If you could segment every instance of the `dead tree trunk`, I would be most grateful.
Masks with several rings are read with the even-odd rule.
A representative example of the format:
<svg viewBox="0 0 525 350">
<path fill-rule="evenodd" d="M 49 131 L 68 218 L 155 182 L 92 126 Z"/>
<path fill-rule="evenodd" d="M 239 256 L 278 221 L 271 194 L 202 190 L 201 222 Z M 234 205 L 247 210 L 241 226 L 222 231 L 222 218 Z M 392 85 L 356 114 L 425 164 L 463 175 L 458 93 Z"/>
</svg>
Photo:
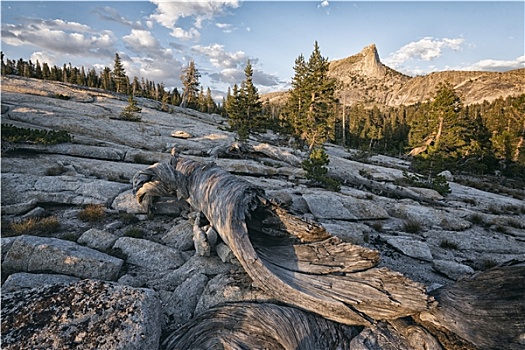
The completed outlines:
<svg viewBox="0 0 525 350">
<path fill-rule="evenodd" d="M 369 325 L 376 320 L 394 319 L 415 314 L 427 309 L 432 301 L 427 296 L 423 286 L 406 278 L 402 274 L 383 268 L 373 268 L 380 261 L 378 252 L 343 242 L 329 234 L 319 225 L 302 221 L 274 205 L 265 198 L 262 190 L 210 163 L 204 164 L 174 156 L 169 164 L 157 164 L 138 173 L 134 178 L 134 187 L 138 201 L 148 207 L 152 205 L 154 197 L 172 194 L 186 199 L 193 208 L 203 213 L 235 255 L 255 284 L 279 301 L 314 312 L 337 322 L 353 325 Z"/>
<path fill-rule="evenodd" d="M 212 163 L 205 164 L 174 156 L 169 163 L 156 164 L 136 174 L 132 182 L 137 200 L 149 210 L 158 196 L 174 195 L 185 199 L 194 209 L 203 213 L 235 255 L 254 283 L 278 301 L 315 313 L 327 319 L 344 325 L 369 327 L 354 338 L 354 349 L 409 349 L 418 347 L 424 341 L 427 349 L 441 349 L 439 343 L 428 331 L 414 323 L 411 317 L 438 334 L 456 334 L 456 330 L 440 325 L 443 321 L 462 323 L 457 314 L 444 312 L 458 306 L 444 303 L 445 311 L 438 313 L 433 297 L 427 295 L 423 286 L 396 272 L 383 268 L 375 268 L 380 258 L 377 251 L 346 243 L 330 235 L 319 225 L 301 220 L 270 202 L 261 189 L 219 168 Z M 249 307 L 248 317 L 240 320 L 232 310 L 231 319 L 248 334 L 260 334 L 256 339 L 285 337 L 267 348 L 298 349 L 319 348 L 315 345 L 301 346 L 286 339 L 281 313 L 258 308 Z M 525 316 L 524 297 L 509 300 L 513 308 L 522 312 L 512 322 L 516 325 L 513 329 L 523 330 Z M 166 341 L 169 349 L 187 349 L 178 340 L 185 339 L 182 330 Z M 298 315 L 291 324 L 300 329 L 311 327 L 312 320 Z M 227 331 L 214 336 L 217 345 L 232 339 L 233 332 Z M 521 283 L 517 291 L 523 293 L 525 282 L 524 267 L 517 271 Z M 467 344 L 476 340 L 458 331 L 457 336 Z M 245 347 L 242 342 L 230 348 L 260 348 L 260 343 Z M 460 300 L 468 303 L 480 296 L 475 294 Z M 198 331 L 189 328 L 194 337 L 204 331 L 201 325 Z M 224 313 L 218 309 L 217 313 L 224 320 Z M 519 335 L 516 341 L 523 341 L 523 335 Z M 202 348 L 215 348 L 208 343 Z M 374 342 L 385 346 L 373 347 Z M 475 318 L 474 310 L 469 314 Z M 266 321 L 258 322 L 262 316 Z M 296 345 L 283 346 L 283 343 Z"/>
</svg>

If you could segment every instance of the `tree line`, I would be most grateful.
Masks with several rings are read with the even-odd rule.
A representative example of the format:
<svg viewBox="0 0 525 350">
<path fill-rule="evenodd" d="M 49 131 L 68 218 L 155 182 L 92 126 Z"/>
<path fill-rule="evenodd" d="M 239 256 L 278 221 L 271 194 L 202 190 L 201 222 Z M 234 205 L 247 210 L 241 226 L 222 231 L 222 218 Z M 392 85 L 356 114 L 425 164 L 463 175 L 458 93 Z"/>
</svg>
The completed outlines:
<svg viewBox="0 0 525 350">
<path fill-rule="evenodd" d="M 505 98 L 501 97 L 491 102 L 485 101 L 479 104 L 464 105 L 460 96 L 448 82 L 437 85 L 432 100 L 408 106 L 366 108 L 361 104 L 346 105 L 337 98 L 337 80 L 328 76 L 329 60 L 322 56 L 317 41 L 313 51 L 308 60 L 301 54 L 295 61 L 292 85 L 285 103 L 275 104 L 261 101 L 253 84 L 253 71 L 248 61 L 245 71 L 245 80 L 228 91 L 224 105 L 231 129 L 238 132 L 240 139 L 246 139 L 250 134 L 270 129 L 291 137 L 297 146 L 308 150 L 308 154 L 318 158 L 312 161 L 326 165 L 329 161 L 322 151 L 322 145 L 327 142 L 365 151 L 400 157 L 410 157 L 415 170 L 428 174 L 434 175 L 444 170 L 449 170 L 458 174 L 476 174 L 480 175 L 499 173 L 509 177 L 525 180 L 525 94 Z"/>
<path fill-rule="evenodd" d="M 228 118 L 230 130 L 237 132 L 239 140 L 245 140 L 252 134 L 272 130 L 290 138 L 295 146 L 306 149 L 309 155 L 318 158 L 309 160 L 324 167 L 329 161 L 322 149 L 324 143 L 329 142 L 350 148 L 400 157 L 411 156 L 415 169 L 424 173 L 436 174 L 443 170 L 472 174 L 491 174 L 498 172 L 509 177 L 525 179 L 525 94 L 477 104 L 464 105 L 456 91 L 447 83 L 439 84 L 432 100 L 408 106 L 366 108 L 360 103 L 349 105 L 337 99 L 337 80 L 328 76 L 329 61 L 321 55 L 319 44 L 315 42 L 313 51 L 307 60 L 302 54 L 295 59 L 293 83 L 285 103 L 277 104 L 262 100 L 253 81 L 253 69 L 250 61 L 246 63 L 244 80 L 230 88 L 221 105 L 214 102 L 209 88 L 205 91 L 199 82 L 200 74 L 194 62 L 190 61 L 180 76 L 183 88 L 167 91 L 163 85 L 135 77 L 131 81 L 126 75 L 118 54 L 116 54 L 113 69 L 106 67 L 98 74 L 93 68 L 86 73 L 83 67 L 79 69 L 70 65 L 60 67 L 20 60 L 16 61 L 2 58 L 2 75 L 11 74 L 41 79 L 61 81 L 154 99 L 162 102 L 162 109 L 168 111 L 170 105 L 192 108 L 207 113 L 219 113 Z"/>
<path fill-rule="evenodd" d="M 206 113 L 221 113 L 223 108 L 214 101 L 210 88 L 204 89 L 197 80 L 200 76 L 193 61 L 189 62 L 188 67 L 182 70 L 181 80 L 183 87 L 181 91 L 176 87 L 171 90 L 167 89 L 163 83 L 157 83 L 144 77 L 140 78 L 134 76 L 131 80 L 126 73 L 119 54 L 116 52 L 112 68 L 106 66 L 99 73 L 95 68 L 85 69 L 83 66 L 79 68 L 66 63 L 61 67 L 55 65 L 51 66 L 45 62 L 41 63 L 37 60 L 36 62 L 26 61 L 21 58 L 19 60 L 5 59 L 1 52 L 1 75 L 14 75 L 31 78 L 69 83 L 92 88 L 97 88 L 108 91 L 130 95 L 134 97 L 144 97 L 162 102 L 162 109 L 167 111 L 168 105 L 181 106 L 194 109 Z"/>
</svg>

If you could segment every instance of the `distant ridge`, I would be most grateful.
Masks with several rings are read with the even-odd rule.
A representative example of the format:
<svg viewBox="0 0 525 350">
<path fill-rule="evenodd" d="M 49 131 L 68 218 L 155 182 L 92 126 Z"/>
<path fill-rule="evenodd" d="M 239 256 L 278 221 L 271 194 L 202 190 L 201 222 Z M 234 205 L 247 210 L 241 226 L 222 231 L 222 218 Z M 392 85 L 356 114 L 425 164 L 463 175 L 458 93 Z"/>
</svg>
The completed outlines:
<svg viewBox="0 0 525 350">
<path fill-rule="evenodd" d="M 466 105 L 478 103 L 485 101 L 491 102 L 500 97 L 516 96 L 525 93 L 525 68 L 503 72 L 473 71 L 448 71 L 436 72 L 421 76 L 411 77 L 395 70 L 383 64 L 380 60 L 376 44 L 370 44 L 358 53 L 343 59 L 330 62 L 330 75 L 338 80 L 337 94 L 342 103 L 349 105 L 362 104 L 367 107 L 378 106 L 379 108 L 414 104 L 427 101 L 433 97 L 439 83 L 447 82 L 451 84 Z M 285 101 L 287 92 L 264 94 L 263 99 L 268 99 L 272 102 Z"/>
</svg>

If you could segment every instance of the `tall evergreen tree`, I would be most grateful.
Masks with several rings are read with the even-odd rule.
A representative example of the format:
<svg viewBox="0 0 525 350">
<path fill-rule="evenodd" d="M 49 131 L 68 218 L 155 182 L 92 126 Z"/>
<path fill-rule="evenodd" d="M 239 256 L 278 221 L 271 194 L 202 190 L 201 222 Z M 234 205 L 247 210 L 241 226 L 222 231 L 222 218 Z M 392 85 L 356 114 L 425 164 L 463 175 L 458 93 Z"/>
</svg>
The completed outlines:
<svg viewBox="0 0 525 350">
<path fill-rule="evenodd" d="M 217 110 L 217 105 L 213 99 L 211 90 L 208 86 L 205 98 L 206 104 L 207 113 L 215 113 Z"/>
<path fill-rule="evenodd" d="M 264 130 L 267 126 L 263 124 L 262 105 L 257 89 L 253 83 L 253 69 L 249 59 L 244 70 L 245 78 L 241 83 L 240 89 L 236 84 L 234 87 L 232 96 L 228 95 L 226 102 L 226 109 L 229 119 L 230 128 L 238 133 L 239 138 L 242 140 L 246 139 L 251 132 Z"/>
<path fill-rule="evenodd" d="M 200 74 L 195 65 L 194 60 L 191 60 L 186 68 L 184 68 L 180 77 L 183 85 L 183 90 L 181 107 L 187 108 L 185 107 L 194 108 L 198 107 L 197 92 L 198 94 L 200 84 L 199 82 Z"/>
<path fill-rule="evenodd" d="M 286 106 L 288 119 L 294 130 L 294 133 L 302 139 L 307 144 L 309 151 L 321 145 L 328 140 L 334 127 L 336 98 L 335 97 L 335 79 L 328 77 L 329 63 L 328 59 L 322 56 L 317 41 L 314 43 L 314 50 L 306 63 L 302 54 L 296 59 L 294 69 L 295 75 L 292 81 L 292 89 L 290 92 L 290 97 Z"/>
<path fill-rule="evenodd" d="M 116 93 L 122 93 L 127 92 L 127 88 L 129 84 L 128 79 L 126 75 L 125 70 L 118 53 L 116 53 L 115 56 L 113 69 L 112 73 L 112 77 L 114 84 Z"/>
</svg>

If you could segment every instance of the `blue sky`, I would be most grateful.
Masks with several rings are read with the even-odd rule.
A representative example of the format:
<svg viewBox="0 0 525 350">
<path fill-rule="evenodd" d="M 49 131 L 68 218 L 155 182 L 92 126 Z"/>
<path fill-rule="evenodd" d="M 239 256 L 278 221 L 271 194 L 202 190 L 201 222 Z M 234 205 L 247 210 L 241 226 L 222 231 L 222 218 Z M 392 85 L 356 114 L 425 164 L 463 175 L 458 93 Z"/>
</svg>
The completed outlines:
<svg viewBox="0 0 525 350">
<path fill-rule="evenodd" d="M 331 60 L 344 58 L 357 53 L 370 44 L 376 44 L 382 63 L 408 75 L 419 75 L 441 70 L 479 70 L 502 71 L 525 67 L 524 30 L 525 3 L 521 1 L 483 1 L 479 2 L 437 1 L 242 1 L 235 0 L 213 1 L 153 1 L 79 1 L 1 2 L 1 36 L 2 50 L 9 59 L 24 58 L 60 66 L 66 63 L 87 68 L 112 67 L 115 53 L 119 52 L 128 75 L 147 78 L 170 88 L 180 85 L 180 71 L 193 58 L 202 75 L 200 85 L 211 88 L 217 98 L 229 87 L 244 80 L 243 70 L 249 58 L 254 68 L 254 81 L 260 93 L 287 89 L 293 74 L 294 61 L 301 53 L 308 57 L 312 51 L 314 42 L 318 41 L 322 54 Z"/>
</svg>

